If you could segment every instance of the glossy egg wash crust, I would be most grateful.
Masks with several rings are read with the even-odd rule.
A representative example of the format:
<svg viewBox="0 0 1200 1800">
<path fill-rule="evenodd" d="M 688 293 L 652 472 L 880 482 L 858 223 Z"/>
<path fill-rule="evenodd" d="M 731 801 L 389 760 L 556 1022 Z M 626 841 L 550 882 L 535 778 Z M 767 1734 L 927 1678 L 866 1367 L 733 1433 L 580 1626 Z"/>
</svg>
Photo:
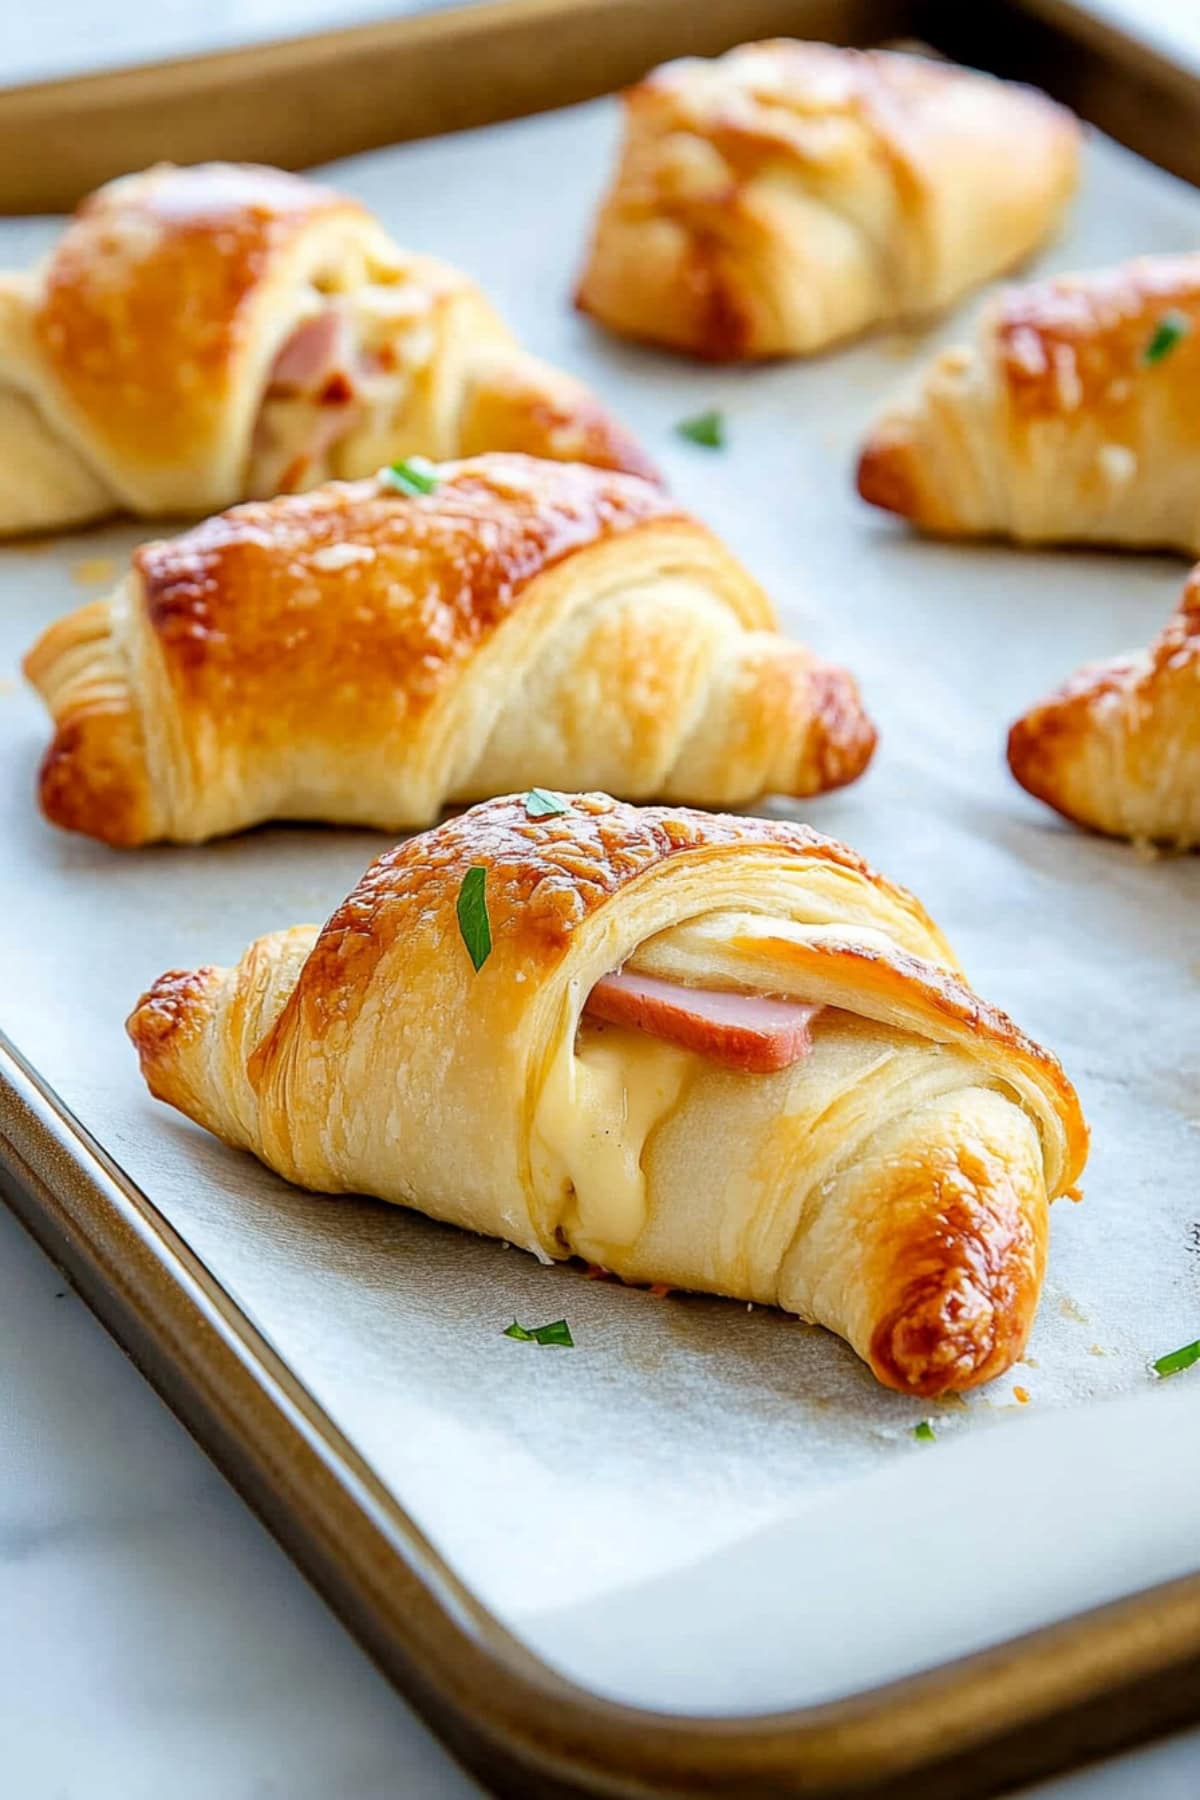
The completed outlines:
<svg viewBox="0 0 1200 1800">
<path fill-rule="evenodd" d="M 357 479 L 413 452 L 440 459 L 504 450 L 654 475 L 639 447 L 582 383 L 524 351 L 473 283 L 449 265 L 400 249 L 359 202 L 301 177 L 254 165 L 208 164 L 181 168 L 164 165 L 112 182 L 83 202 L 43 267 L 0 277 L 0 536 L 79 524 L 124 511 L 150 516 L 197 516 L 249 499 L 308 489 L 331 479 Z"/>
<path fill-rule="evenodd" d="M 657 485 L 635 476 L 514 455 L 423 466 L 424 491 L 399 492 L 390 476 L 235 508 L 179 538 L 142 547 L 118 590 L 49 627 L 25 663 L 55 722 L 39 785 L 43 810 L 54 823 L 126 847 L 163 839 L 191 843 L 279 817 L 403 829 L 428 824 L 445 807 L 548 778 L 569 786 L 602 785 L 631 797 L 742 805 L 770 790 L 806 796 L 854 780 L 869 762 L 875 735 L 850 674 L 780 636 L 770 601 L 711 532 L 681 512 Z"/>
<path fill-rule="evenodd" d="M 942 936 L 916 901 L 841 846 L 799 826 L 669 808 L 636 809 L 599 794 L 573 794 L 546 816 L 533 795 L 490 801 L 383 855 L 323 928 L 297 926 L 256 942 L 235 968 L 168 972 L 140 1000 L 128 1024 L 151 1092 L 296 1183 L 327 1192 L 367 1192 L 557 1260 L 576 1256 L 632 1282 L 704 1291 L 780 1307 L 842 1335 L 886 1385 L 921 1396 L 963 1390 L 1001 1374 L 1023 1350 L 1044 1276 L 1048 1202 L 1075 1187 L 1086 1157 L 1087 1132 L 1074 1092 L 1055 1060 L 967 987 Z M 769 1029 L 763 998 L 805 1017 L 782 1065 L 757 1072 L 730 1065 L 730 1022 L 752 1035 Z M 618 971 L 627 985 L 620 1023 L 589 1013 L 591 995 Z M 665 1014 L 627 999 L 671 989 Z"/>
<path fill-rule="evenodd" d="M 1178 608 L 1147 650 L 1084 667 L 1014 724 L 1008 739 L 1008 758 L 1013 774 L 1029 792 L 1078 824 L 1115 836 L 1181 850 L 1200 847 L 1200 570 L 1194 570 L 1186 583 Z"/>
<path fill-rule="evenodd" d="M 875 425 L 861 451 L 857 483 L 862 498 L 928 532 L 947 536 L 1006 537 L 1025 543 L 1096 544 L 1200 553 L 1200 453 L 1197 449 L 1195 396 L 1200 379 L 1200 254 L 1139 258 L 1111 269 L 1064 276 L 1009 289 L 984 308 L 973 342 L 940 352 Z"/>
<path fill-rule="evenodd" d="M 1077 121 L 1039 92 L 926 58 L 779 40 L 741 46 L 711 61 L 691 57 L 660 67 L 625 94 L 625 133 L 618 168 L 599 214 L 577 291 L 577 304 L 615 331 L 717 360 L 807 354 L 884 322 L 933 314 L 1028 254 L 1056 225 L 1076 183 L 1080 132 Z"/>
</svg>

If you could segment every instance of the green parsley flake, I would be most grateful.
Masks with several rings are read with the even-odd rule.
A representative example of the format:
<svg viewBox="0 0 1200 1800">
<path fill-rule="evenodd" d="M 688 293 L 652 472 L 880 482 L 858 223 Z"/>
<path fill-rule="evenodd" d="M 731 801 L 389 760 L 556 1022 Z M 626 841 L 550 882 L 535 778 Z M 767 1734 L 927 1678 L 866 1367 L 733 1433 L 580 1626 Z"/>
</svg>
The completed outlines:
<svg viewBox="0 0 1200 1800">
<path fill-rule="evenodd" d="M 535 1328 L 525 1328 L 514 1319 L 503 1335 L 520 1341 L 533 1342 L 543 1345 L 566 1347 L 574 1347 L 574 1342 L 567 1321 L 563 1319 Z"/>
<path fill-rule="evenodd" d="M 524 797 L 524 806 L 528 817 L 537 818 L 565 814 L 569 809 L 568 803 L 550 791 L 540 788 L 531 788 Z"/>
<path fill-rule="evenodd" d="M 711 410 L 678 423 L 675 429 L 678 435 L 695 444 L 710 449 L 720 449 L 725 447 L 725 423 L 723 414 L 715 410 Z"/>
<path fill-rule="evenodd" d="M 1183 1371 L 1200 1361 L 1200 1340 L 1195 1341 L 1157 1359 L 1152 1366 L 1158 1377 L 1168 1377 Z"/>
<path fill-rule="evenodd" d="M 429 495 L 435 492 L 439 484 L 439 478 L 434 464 L 423 456 L 415 455 L 391 464 L 380 470 L 378 479 L 381 483 L 409 496 Z"/>
<path fill-rule="evenodd" d="M 936 1441 L 935 1433 L 930 1420 L 923 1420 L 913 1428 L 912 1436 L 916 1441 L 924 1443 L 931 1443 Z"/>
<path fill-rule="evenodd" d="M 1142 352 L 1143 365 L 1150 366 L 1160 363 L 1191 331 L 1191 322 L 1187 316 L 1173 309 L 1161 316 Z"/>
<path fill-rule="evenodd" d="M 469 869 L 463 879 L 459 892 L 456 909 L 460 932 L 476 973 L 480 970 L 492 951 L 492 938 L 486 898 L 486 868 L 476 864 Z"/>
</svg>

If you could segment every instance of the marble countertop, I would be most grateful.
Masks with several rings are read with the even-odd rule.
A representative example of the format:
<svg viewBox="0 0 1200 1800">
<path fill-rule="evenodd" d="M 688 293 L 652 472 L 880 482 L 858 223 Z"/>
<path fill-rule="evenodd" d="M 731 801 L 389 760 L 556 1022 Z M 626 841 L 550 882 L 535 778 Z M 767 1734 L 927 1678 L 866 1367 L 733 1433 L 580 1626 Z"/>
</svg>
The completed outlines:
<svg viewBox="0 0 1200 1800">
<path fill-rule="evenodd" d="M 0 1789 L 13 1800 L 310 1800 L 470 1800 L 482 1791 L 454 1765 L 369 1662 L 15 1219 L 0 1206 L 0 1618 Z"/>
<path fill-rule="evenodd" d="M 5 1793 L 19 1800 L 268 1800 L 466 1800 L 481 1794 L 393 1692 L 14 1219 L 0 1207 L 0 1620 L 0 1725 Z M 1041 1800 L 1193 1800 L 1200 1787 L 1200 1730 L 1035 1790 Z"/>
</svg>

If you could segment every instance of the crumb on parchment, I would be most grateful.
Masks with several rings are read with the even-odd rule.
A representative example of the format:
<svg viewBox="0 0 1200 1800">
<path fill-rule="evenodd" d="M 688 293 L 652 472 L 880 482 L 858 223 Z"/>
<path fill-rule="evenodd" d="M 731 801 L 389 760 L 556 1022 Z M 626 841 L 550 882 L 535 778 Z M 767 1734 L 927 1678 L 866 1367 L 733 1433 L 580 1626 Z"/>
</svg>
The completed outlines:
<svg viewBox="0 0 1200 1800">
<path fill-rule="evenodd" d="M 72 564 L 70 571 L 72 579 L 79 585 L 85 587 L 110 583 L 113 579 L 116 572 L 116 564 L 113 558 L 104 556 L 82 559 Z"/>
</svg>

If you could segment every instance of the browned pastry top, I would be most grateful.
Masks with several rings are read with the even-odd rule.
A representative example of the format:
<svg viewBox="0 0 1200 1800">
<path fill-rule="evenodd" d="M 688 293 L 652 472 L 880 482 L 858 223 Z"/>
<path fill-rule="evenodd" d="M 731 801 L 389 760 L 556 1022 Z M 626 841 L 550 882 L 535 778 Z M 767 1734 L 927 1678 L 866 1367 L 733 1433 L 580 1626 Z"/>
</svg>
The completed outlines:
<svg viewBox="0 0 1200 1800">
<path fill-rule="evenodd" d="M 579 304 L 619 331 L 716 359 L 807 353 L 886 318 L 938 309 L 975 283 L 1015 262 L 1046 234 L 1073 184 L 1078 127 L 1070 114 L 1036 90 L 919 56 L 777 39 L 742 45 L 715 59 L 685 58 L 658 68 L 626 93 L 626 129 L 619 171 L 601 212 L 577 295 Z"/>
<path fill-rule="evenodd" d="M 1071 1188 L 1086 1158 L 1087 1134 L 1077 1098 L 1054 1061 L 937 962 L 951 953 L 916 900 L 884 881 L 851 850 L 796 823 L 624 804 L 599 793 L 575 794 L 558 815 L 530 817 L 527 795 L 492 800 L 382 855 L 321 931 L 301 926 L 255 943 L 236 970 L 170 971 L 144 996 L 127 1024 L 151 1090 L 310 1187 L 378 1193 L 554 1256 L 582 1254 L 632 1281 L 668 1280 L 748 1297 L 770 1297 L 843 1332 L 888 1385 L 922 1396 L 969 1388 L 1007 1368 L 1025 1341 L 1043 1276 L 1047 1199 Z M 569 1143 L 560 1169 L 553 1121 L 538 1097 L 573 1045 L 579 1012 L 598 974 L 717 914 L 714 942 L 736 952 L 741 908 L 748 908 L 763 981 L 820 1001 L 829 1034 L 845 1042 L 852 1064 L 788 1115 L 755 1156 L 734 1125 L 711 1154 L 748 1165 L 718 1222 L 736 1248 L 725 1264 L 696 1254 L 690 1234 L 714 1231 L 711 1210 L 692 1202 L 688 1160 L 674 1194 L 668 1151 L 652 1176 L 661 1231 L 581 1208 Z M 939 1089 L 929 1126 L 904 1116 L 930 1090 L 902 1079 L 863 1019 L 881 1022 L 898 1057 L 922 1056 L 934 1042 L 952 1049 L 952 1093 Z M 740 1207 L 739 1234 L 767 1230 L 771 1201 L 809 1157 L 805 1208 L 835 1208 L 808 1236 L 788 1209 L 761 1267 L 727 1220 Z M 848 1144 L 830 1095 L 863 1088 L 885 1066 L 884 1141 Z M 696 1095 L 695 1131 L 703 1136 L 716 1101 L 740 1118 L 738 1086 Z M 483 870 L 487 936 L 461 910 L 466 876 Z M 532 1161 L 539 1117 L 549 1124 L 549 1168 Z M 694 945 L 702 988 L 710 958 Z M 672 1217 L 681 1247 L 662 1248 Z"/>
<path fill-rule="evenodd" d="M 1081 277 L 1066 276 L 1010 289 L 997 302 L 993 326 L 1000 370 L 1014 415 L 1025 422 L 1076 412 L 1111 416 L 1138 404 L 1138 384 L 1153 378 L 1159 365 L 1145 360 L 1157 324 L 1168 315 L 1179 314 L 1186 329 L 1161 364 L 1164 376 L 1187 392 L 1189 407 L 1200 372 L 1200 255 L 1146 257 Z"/>
<path fill-rule="evenodd" d="M 1012 725 L 1008 741 L 1009 767 L 1027 791 L 1076 821 L 1119 835 L 1186 845 L 1195 842 L 1189 804 L 1194 793 L 1192 745 L 1195 740 L 1200 671 L 1200 565 L 1189 576 L 1176 611 L 1147 651 L 1083 666 Z"/>
<path fill-rule="evenodd" d="M 344 684 L 362 700 L 368 689 L 402 697 L 410 711 L 430 703 L 451 672 L 516 605 L 532 579 L 577 550 L 650 521 L 682 517 L 660 489 L 640 478 L 586 466 L 498 455 L 443 466 L 433 494 L 408 497 L 378 480 L 331 484 L 307 494 L 241 505 L 179 537 L 147 544 L 132 559 L 144 590 L 146 612 L 176 681 L 191 695 L 218 695 L 223 685 L 236 686 L 240 708 L 257 682 L 267 683 L 263 702 L 295 687 L 281 679 L 281 667 L 310 679 L 326 713 Z"/>
<path fill-rule="evenodd" d="M 891 1387 L 920 1394 L 939 1395 L 960 1385 L 951 1374 L 970 1370 L 970 1378 L 960 1384 L 969 1388 L 1009 1368 L 1027 1340 L 1040 1281 L 1029 1273 L 1040 1260 L 1034 1229 L 1021 1207 L 1002 1204 L 1012 1187 L 1005 1160 L 981 1145 L 958 1147 L 953 1155 L 933 1153 L 932 1166 L 913 1171 L 907 1184 L 893 1183 L 887 1203 L 901 1213 L 922 1201 L 932 1177 L 937 1203 L 925 1230 L 897 1235 L 890 1245 L 897 1305 L 877 1323 L 870 1344 L 871 1367 Z M 1077 1125 L 1077 1166 L 1082 1163 L 1087 1141 L 1075 1098 L 1063 1077 L 1064 1117 Z"/>
<path fill-rule="evenodd" d="M 457 897 L 468 868 L 482 865 L 487 871 L 487 903 L 496 975 L 503 978 L 516 968 L 547 969 L 561 958 L 575 929 L 631 883 L 681 853 L 760 853 L 833 864 L 867 880 L 940 943 L 940 934 L 916 898 L 879 875 L 853 850 L 798 823 L 663 807 L 640 808 L 597 793 L 574 796 L 566 813 L 531 820 L 520 795 L 494 799 L 403 843 L 379 858 L 328 921 L 308 958 L 291 1004 L 303 1006 L 308 1030 L 315 1032 L 367 995 L 373 971 L 392 946 L 422 918 L 440 915 L 451 929 Z M 990 1040 L 1036 1067 L 1058 1094 L 1072 1123 L 1077 1157 L 1082 1162 L 1087 1137 L 1076 1099 L 1055 1057 L 1026 1037 L 1002 1011 L 980 1000 L 962 980 L 894 947 L 885 955 L 861 946 L 841 945 L 796 950 L 889 1006 L 907 1001 L 924 1016 Z"/>
<path fill-rule="evenodd" d="M 897 176 L 927 156 L 922 134 L 923 112 L 929 101 L 963 91 L 964 70 L 926 57 L 883 51 L 859 51 L 813 42 L 776 38 L 743 46 L 711 61 L 689 58 L 666 63 L 626 92 L 625 99 L 632 111 L 655 119 L 656 130 L 693 130 L 710 140 L 739 172 L 780 153 L 825 174 L 835 174 L 840 157 L 847 161 L 860 150 L 862 128 L 867 128 Z M 1028 103 L 1067 120 L 1070 116 L 1037 89 L 1019 88 Z"/>
<path fill-rule="evenodd" d="M 311 992 L 326 993 L 362 983 L 361 956 L 374 963 L 404 926 L 408 910 L 447 909 L 447 890 L 453 902 L 467 869 L 480 864 L 488 870 L 487 903 L 494 943 L 510 939 L 516 958 L 555 961 L 575 928 L 628 884 L 658 864 L 685 851 L 761 848 L 775 856 L 782 850 L 822 858 L 863 874 L 871 873 L 854 851 L 802 825 L 678 808 L 632 806 L 598 793 L 574 797 L 567 813 L 530 820 L 521 796 L 501 798 L 475 807 L 380 856 L 327 924 L 305 972 Z"/>
<path fill-rule="evenodd" d="M 369 217 L 358 203 L 329 189 L 270 167 L 214 163 L 181 168 L 165 165 L 111 183 L 84 200 L 50 258 L 35 323 L 37 338 L 68 399 L 118 453 L 143 461 L 186 459 L 190 445 L 207 446 L 224 416 L 250 326 L 253 297 L 273 266 L 313 223 L 339 215 L 364 222 Z"/>
</svg>

